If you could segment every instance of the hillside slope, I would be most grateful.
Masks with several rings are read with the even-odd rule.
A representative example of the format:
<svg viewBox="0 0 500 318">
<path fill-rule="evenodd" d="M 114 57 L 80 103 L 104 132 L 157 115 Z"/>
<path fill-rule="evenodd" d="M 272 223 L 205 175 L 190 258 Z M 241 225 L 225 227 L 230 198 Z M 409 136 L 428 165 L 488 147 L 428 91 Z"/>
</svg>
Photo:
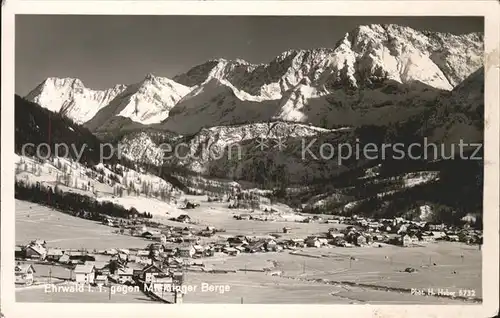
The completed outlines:
<svg viewBox="0 0 500 318">
<path fill-rule="evenodd" d="M 34 103 L 28 101 L 17 95 L 15 97 L 15 152 L 21 155 L 24 149 L 26 155 L 35 155 L 37 145 L 46 144 L 50 145 L 50 151 L 44 146 L 39 148 L 41 157 L 56 153 L 56 144 L 65 144 L 69 149 L 68 156 L 74 159 L 82 152 L 81 162 L 92 164 L 97 164 L 100 160 L 100 149 L 101 141 L 97 138 L 87 129 L 75 123 L 70 119 L 60 113 L 55 113 Z M 60 146 L 60 155 L 65 156 L 64 148 Z"/>
</svg>

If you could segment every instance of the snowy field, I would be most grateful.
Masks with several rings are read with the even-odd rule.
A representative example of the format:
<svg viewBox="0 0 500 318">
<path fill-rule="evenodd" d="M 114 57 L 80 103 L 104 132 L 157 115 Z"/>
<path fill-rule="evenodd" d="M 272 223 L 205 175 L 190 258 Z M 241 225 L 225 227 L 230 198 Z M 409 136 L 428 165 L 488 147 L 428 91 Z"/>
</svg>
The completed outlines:
<svg viewBox="0 0 500 318">
<path fill-rule="evenodd" d="M 44 239 L 49 247 L 98 249 L 136 247 L 144 247 L 148 244 L 148 240 L 113 233 L 113 228 L 101 224 L 97 222 L 76 217 L 53 210 L 47 207 L 24 201 L 15 200 L 16 218 L 15 238 L 16 244 L 25 244 L 35 239 Z"/>
<path fill-rule="evenodd" d="M 445 298 L 418 296 L 399 290 L 441 288 L 457 292 L 461 289 L 473 290 L 477 298 L 481 298 L 481 252 L 477 247 L 456 243 L 430 243 L 424 247 L 405 248 L 387 245 L 381 247 L 304 249 L 305 254 L 315 254 L 317 258 L 291 254 L 287 251 L 276 253 L 243 254 L 235 257 L 221 255 L 203 260 L 207 268 L 236 270 L 236 273 L 214 274 L 203 272 L 187 272 L 187 285 L 198 286 L 198 290 L 186 294 L 184 302 L 189 303 L 314 303 L 322 304 L 365 303 L 451 303 L 464 301 Z M 229 209 L 227 202 L 208 202 L 207 196 L 182 195 L 176 197 L 179 204 L 185 200 L 201 205 L 193 209 L 181 209 L 175 204 L 144 196 L 133 196 L 113 197 L 100 190 L 96 199 L 110 201 L 128 208 L 135 207 L 139 212 L 152 212 L 154 221 L 174 226 L 190 226 L 196 230 L 210 225 L 226 231 L 209 240 L 236 235 L 263 236 L 278 234 L 283 238 L 304 238 L 309 235 L 325 234 L 332 227 L 343 229 L 345 224 L 306 223 L 296 222 L 306 218 L 307 214 L 296 214 L 287 206 L 280 204 L 266 205 L 261 203 L 261 208 L 274 209 L 273 213 L 267 214 L 274 221 L 237 220 L 233 216 L 243 214 L 266 218 L 266 214 L 262 210 Z M 148 240 L 113 233 L 114 229 L 92 221 L 75 217 L 32 203 L 16 200 L 16 244 L 24 244 L 36 238 L 46 239 L 49 247 L 100 249 L 146 247 Z M 34 287 L 17 291 L 18 301 L 67 302 L 107 302 L 107 296 L 99 293 L 89 293 L 81 296 L 48 294 Z M 223 293 L 201 291 L 202 283 L 230 286 L 230 291 Z M 151 301 L 144 295 L 117 295 L 113 301 L 134 302 Z M 263 272 L 238 271 L 244 268 L 261 270 L 266 267 L 281 272 L 282 276 L 271 276 Z M 168 219 L 185 213 L 190 216 L 194 224 L 183 224 Z M 413 175 L 407 177 L 408 186 L 426 181 L 425 176 Z M 408 267 L 416 268 L 416 273 L 403 272 Z M 283 234 L 283 226 L 291 230 Z M 37 176 L 29 172 L 22 172 L 27 175 Z M 100 184 L 103 191 L 107 184 Z"/>
<path fill-rule="evenodd" d="M 459 304 L 464 302 L 455 300 L 427 297 L 368 289 L 360 287 L 344 286 L 338 286 L 321 283 L 304 281 L 268 275 L 260 272 L 246 272 L 242 271 L 236 273 L 220 274 L 188 273 L 187 280 L 189 285 L 198 286 L 196 290 L 184 296 L 184 303 L 235 303 L 258 304 L 357 304 L 368 303 L 373 304 L 380 303 L 389 304 L 393 303 L 402 304 Z M 229 291 L 222 294 L 217 292 L 203 291 L 203 283 L 218 286 L 229 286 Z"/>
<path fill-rule="evenodd" d="M 255 210 L 255 211 L 240 209 L 228 209 L 228 203 L 214 202 L 207 202 L 207 196 L 191 196 L 187 195 L 182 197 L 181 199 L 187 198 L 190 202 L 195 202 L 200 204 L 198 208 L 182 210 L 182 213 L 189 215 L 194 222 L 201 226 L 212 226 L 226 230 L 225 235 L 268 235 L 272 233 L 278 233 L 285 238 L 296 238 L 294 237 L 304 238 L 305 236 L 328 232 L 328 229 L 334 227 L 341 229 L 347 226 L 343 224 L 307 223 L 296 222 L 295 220 L 303 220 L 304 216 L 292 213 L 289 207 L 279 204 L 270 206 L 278 212 L 268 215 L 276 220 L 274 221 L 242 220 L 238 220 L 234 218 L 235 215 L 248 214 L 255 216 L 264 216 L 262 210 Z M 290 232 L 286 234 L 283 233 L 283 227 L 289 228 Z M 260 208 L 264 208 L 263 204 Z"/>
<path fill-rule="evenodd" d="M 242 296 L 244 303 L 370 303 L 446 304 L 471 303 L 456 299 L 412 295 L 408 292 L 402 292 L 398 289 L 424 288 L 445 289 L 456 292 L 460 289 L 474 290 L 477 297 L 481 297 L 481 253 L 477 249 L 461 246 L 455 243 L 430 244 L 427 248 L 403 248 L 392 246 L 385 246 L 381 248 L 314 248 L 304 249 L 306 253 L 326 256 L 316 258 L 293 255 L 288 252 L 272 253 L 244 254 L 234 257 L 214 257 L 205 261 L 207 268 L 211 268 L 238 271 L 226 274 L 188 273 L 187 278 L 188 284 L 199 285 L 198 289 L 185 297 L 185 302 L 240 303 Z M 217 285 L 229 285 L 230 291 L 221 294 L 199 291 L 202 283 Z M 274 271 L 280 271 L 282 276 L 271 276 L 263 272 L 252 271 L 269 267 Z M 405 267 L 414 267 L 418 271 L 413 273 L 404 272 Z M 428 266 L 429 256 L 434 265 Z M 463 263 L 459 255 L 464 255 Z M 333 283 L 328 284 L 322 279 Z"/>
<path fill-rule="evenodd" d="M 412 295 L 397 289 L 425 288 L 447 288 L 451 291 L 462 289 L 474 290 L 477 298 L 481 298 L 481 251 L 476 247 L 458 243 L 442 242 L 429 244 L 424 247 L 405 248 L 388 245 L 382 247 L 328 248 L 308 248 L 301 251 L 319 258 L 294 255 L 289 252 L 244 254 L 234 257 L 221 254 L 203 260 L 207 269 L 237 270 L 237 273 L 217 274 L 198 272 L 188 272 L 186 284 L 199 286 L 197 291 L 185 295 L 185 303 L 346 303 L 456 303 L 462 300 Z M 81 219 L 23 201 L 16 201 L 16 245 L 37 238 L 47 239 L 48 246 L 75 248 L 145 247 L 149 241 L 138 238 L 113 234 L 113 229 L 88 220 Z M 201 196 L 202 207 L 186 211 L 194 219 L 204 224 L 226 229 L 225 235 L 243 234 L 256 236 L 279 232 L 284 225 L 293 230 L 284 237 L 302 237 L 306 235 L 320 233 L 337 224 L 247 221 L 232 219 L 232 212 L 245 213 L 227 209 L 223 203 L 204 203 Z M 76 299 L 66 295 L 50 295 L 34 288 L 17 292 L 18 301 L 29 301 L 33 299 L 46 302 L 106 302 L 107 298 L 97 293 Z M 201 291 L 201 283 L 230 286 L 230 291 L 223 293 Z M 252 272 L 264 268 L 282 272 L 282 277 L 268 275 L 263 272 Z M 123 297 L 123 301 L 140 301 L 148 297 L 128 295 Z M 403 272 L 408 266 L 418 270 L 413 273 Z M 179 226 L 178 222 L 164 221 Z M 199 224 L 192 227 L 203 227 Z M 332 282 L 328 284 L 320 280 Z M 248 272 L 240 271 L 246 268 Z"/>
</svg>

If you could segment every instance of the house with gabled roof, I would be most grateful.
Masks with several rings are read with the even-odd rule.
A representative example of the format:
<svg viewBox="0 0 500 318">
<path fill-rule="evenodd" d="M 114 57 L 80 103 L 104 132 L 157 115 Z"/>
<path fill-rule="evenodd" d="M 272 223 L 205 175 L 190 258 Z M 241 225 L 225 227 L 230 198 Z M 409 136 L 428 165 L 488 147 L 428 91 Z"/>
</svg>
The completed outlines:
<svg viewBox="0 0 500 318">
<path fill-rule="evenodd" d="M 164 271 L 158 266 L 154 264 L 152 264 L 145 267 L 141 270 L 139 274 L 139 278 L 145 283 L 149 283 L 153 281 L 155 277 L 159 275 L 164 274 Z"/>
<path fill-rule="evenodd" d="M 249 214 L 240 214 L 242 215 L 238 215 L 236 218 L 236 219 L 241 220 L 251 220 L 252 218 L 253 217 Z"/>
<path fill-rule="evenodd" d="M 87 261 L 83 264 L 87 266 L 92 265 L 93 265 L 95 269 L 96 275 L 109 275 L 110 273 L 109 262 L 103 261 Z"/>
<path fill-rule="evenodd" d="M 46 258 L 47 252 L 46 248 L 40 245 L 39 245 L 33 244 L 35 245 L 29 245 L 25 247 L 25 257 L 28 258 L 32 259 L 43 260 Z"/>
<path fill-rule="evenodd" d="M 32 241 L 31 241 L 29 245 L 37 245 L 45 247 L 46 245 L 46 241 L 41 239 L 36 239 Z"/>
<path fill-rule="evenodd" d="M 289 248 L 298 248 L 303 247 L 305 246 L 305 242 L 304 239 L 300 238 L 291 238 L 293 239 L 289 239 L 286 243 Z"/>
<path fill-rule="evenodd" d="M 158 243 L 153 243 L 149 245 L 148 246 L 148 250 L 153 251 L 164 252 L 164 246 L 162 244 Z"/>
<path fill-rule="evenodd" d="M 213 244 L 213 248 L 214 252 L 222 252 L 224 248 L 230 247 L 230 244 L 226 241 L 222 242 L 217 242 Z"/>
<path fill-rule="evenodd" d="M 431 231 L 432 235 L 433 236 L 435 240 L 440 240 L 446 238 L 446 233 L 442 231 Z"/>
<path fill-rule="evenodd" d="M 179 216 L 176 219 L 177 222 L 187 223 L 191 222 L 191 220 L 190 216 L 186 214 L 183 214 Z"/>
<path fill-rule="evenodd" d="M 149 230 L 146 231 L 141 233 L 141 236 L 148 239 L 153 239 L 154 237 L 158 237 L 162 234 L 159 231 Z"/>
<path fill-rule="evenodd" d="M 414 240 L 411 235 L 405 234 L 403 235 L 402 235 L 400 239 L 401 241 L 402 246 L 406 247 L 411 246 L 413 245 L 414 241 Z"/>
<path fill-rule="evenodd" d="M 128 254 L 123 253 L 119 253 L 118 255 L 118 259 L 123 260 L 121 261 L 127 262 L 128 260 Z"/>
<path fill-rule="evenodd" d="M 201 236 L 210 237 L 214 235 L 216 233 L 212 230 L 205 229 L 199 232 L 200 237 Z"/>
<path fill-rule="evenodd" d="M 68 254 L 65 254 L 61 256 L 58 260 L 59 263 L 64 264 L 70 264 L 71 262 L 70 258 Z"/>
<path fill-rule="evenodd" d="M 223 250 L 223 252 L 229 255 L 234 256 L 238 255 L 240 252 L 240 250 L 232 247 L 228 247 Z"/>
<path fill-rule="evenodd" d="M 99 286 L 107 286 L 108 284 L 108 275 L 96 275 L 95 282 L 96 285 Z"/>
<path fill-rule="evenodd" d="M 176 254 L 178 247 L 177 245 L 173 244 L 165 244 L 163 247 L 165 253 L 172 255 Z"/>
<path fill-rule="evenodd" d="M 59 260 L 64 253 L 63 250 L 54 248 L 48 248 L 47 251 L 46 259 L 51 261 L 55 261 Z"/>
<path fill-rule="evenodd" d="M 116 275 L 118 279 L 119 282 L 123 284 L 124 283 L 129 281 L 132 282 L 133 280 L 134 269 L 132 267 L 128 266 L 124 267 L 122 267 L 118 268 L 114 275 Z"/>
<path fill-rule="evenodd" d="M 150 252 L 149 250 L 143 249 L 144 250 L 140 249 L 142 250 L 137 250 L 136 255 L 140 257 L 144 256 L 147 257 L 149 256 Z"/>
<path fill-rule="evenodd" d="M 344 244 L 349 243 L 345 240 L 344 236 L 337 236 L 332 239 L 332 244 L 336 246 L 341 246 L 339 247 L 346 245 Z"/>
<path fill-rule="evenodd" d="M 129 249 L 120 248 L 119 250 L 118 248 L 119 255 L 120 253 L 129 255 L 131 253 Z"/>
<path fill-rule="evenodd" d="M 34 281 L 34 275 L 35 271 L 34 267 L 30 264 L 25 264 L 17 263 L 14 269 L 15 271 L 15 284 L 31 285 Z"/>
<path fill-rule="evenodd" d="M 442 223 L 427 223 L 425 226 L 425 228 L 431 231 L 444 231 L 446 229 L 446 225 Z"/>
<path fill-rule="evenodd" d="M 323 237 L 318 237 L 318 240 L 320 244 L 320 246 L 328 246 L 328 239 Z"/>
<path fill-rule="evenodd" d="M 318 237 L 314 236 L 310 236 L 306 238 L 305 243 L 308 247 L 319 247 L 321 246 L 321 242 L 319 241 Z"/>
<path fill-rule="evenodd" d="M 196 244 L 197 245 L 193 245 L 194 251 L 195 249 L 195 254 L 199 254 L 202 255 L 206 248 L 206 247 L 202 245 Z"/>
<path fill-rule="evenodd" d="M 106 255 L 114 255 L 118 254 L 118 251 L 116 249 L 112 248 L 105 250 L 104 253 Z"/>
<path fill-rule="evenodd" d="M 189 244 L 185 244 L 187 245 L 183 245 L 178 248 L 178 253 L 180 257 L 193 257 L 193 256 L 196 252 L 196 251 L 193 245 Z"/>
<path fill-rule="evenodd" d="M 261 241 L 255 241 L 251 243 L 246 246 L 246 251 L 252 253 L 261 252 L 265 251 L 266 242 L 263 240 L 259 240 Z"/>
<path fill-rule="evenodd" d="M 265 246 L 266 250 L 270 251 L 275 250 L 277 249 L 277 245 L 278 245 L 276 240 L 272 238 L 270 238 L 265 240 Z"/>
<path fill-rule="evenodd" d="M 420 241 L 427 242 L 432 242 L 436 239 L 435 238 L 431 232 L 423 231 L 425 232 L 419 232 L 417 235 Z"/>
<path fill-rule="evenodd" d="M 95 279 L 95 266 L 91 264 L 89 265 L 82 265 L 80 264 L 75 267 L 74 271 L 75 275 L 75 281 L 80 284 L 93 284 Z"/>
<path fill-rule="evenodd" d="M 237 245 L 245 243 L 249 243 L 247 242 L 249 241 L 247 237 L 243 235 L 239 235 L 234 237 L 230 237 L 227 239 L 227 243 L 228 241 L 231 246 Z"/>
</svg>

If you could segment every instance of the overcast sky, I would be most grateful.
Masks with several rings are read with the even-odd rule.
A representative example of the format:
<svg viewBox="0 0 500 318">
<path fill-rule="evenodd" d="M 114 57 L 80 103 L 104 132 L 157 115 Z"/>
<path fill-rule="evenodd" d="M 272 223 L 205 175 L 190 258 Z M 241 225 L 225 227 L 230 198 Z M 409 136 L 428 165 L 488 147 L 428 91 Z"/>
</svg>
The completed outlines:
<svg viewBox="0 0 500 318">
<path fill-rule="evenodd" d="M 220 57 L 230 59 L 241 58 L 254 63 L 267 62 L 280 53 L 291 48 L 302 48 L 333 47 L 342 36 L 359 25 L 375 23 L 395 23 L 409 26 L 417 29 L 456 33 L 483 32 L 483 18 L 446 17 L 250 17 L 178 16 L 119 16 L 17 15 L 16 20 L 16 94 L 25 95 L 47 77 L 71 77 L 80 78 L 88 88 L 103 89 L 118 84 L 131 84 L 139 81 L 149 72 L 159 76 L 171 77 L 207 60 Z"/>
</svg>

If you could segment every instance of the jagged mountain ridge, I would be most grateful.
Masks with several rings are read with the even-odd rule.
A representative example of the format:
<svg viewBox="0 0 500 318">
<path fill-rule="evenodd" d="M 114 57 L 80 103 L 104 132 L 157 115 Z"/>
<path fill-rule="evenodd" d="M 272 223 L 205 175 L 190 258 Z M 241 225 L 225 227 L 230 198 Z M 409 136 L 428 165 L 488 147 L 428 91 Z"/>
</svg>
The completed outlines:
<svg viewBox="0 0 500 318">
<path fill-rule="evenodd" d="M 313 138 L 321 139 L 312 150 L 317 155 L 319 146 L 323 141 L 335 144 L 353 141 L 357 136 L 356 130 L 350 129 L 329 130 L 296 123 L 284 122 L 275 123 L 255 123 L 246 125 L 213 127 L 204 129 L 194 136 L 182 136 L 174 135 L 166 136 L 161 132 L 157 132 L 156 140 L 145 147 L 145 142 L 152 136 L 144 133 L 138 139 L 131 135 L 129 141 L 143 147 L 140 149 L 132 149 L 138 154 L 150 147 L 155 148 L 158 142 L 171 142 L 175 145 L 177 141 L 192 142 L 191 150 L 198 158 L 188 158 L 183 163 L 188 168 L 211 175 L 244 180 L 250 179 L 258 184 L 271 186 L 282 183 L 287 184 L 311 185 L 320 192 L 320 201 L 334 189 L 326 207 L 330 213 L 333 206 L 340 206 L 340 212 L 346 212 L 347 207 L 355 207 L 349 213 L 377 213 L 382 216 L 392 215 L 408 208 L 416 200 L 449 204 L 454 202 L 453 208 L 462 207 L 460 211 L 480 211 L 481 196 L 480 180 L 474 179 L 476 170 L 481 171 L 481 162 L 471 162 L 479 168 L 470 171 L 470 162 L 456 164 L 441 162 L 438 176 L 433 171 L 437 166 L 419 173 L 405 162 L 399 164 L 406 173 L 396 175 L 396 179 L 392 181 L 392 175 L 350 178 L 345 181 L 342 173 L 361 172 L 369 170 L 372 165 L 361 162 L 359 168 L 348 161 L 345 165 L 339 165 L 335 157 L 330 160 L 301 160 L 300 153 L 296 148 L 304 137 L 308 143 Z M 465 117 L 470 126 L 481 132 L 483 119 L 481 112 L 484 107 L 484 70 L 481 68 L 455 88 L 451 93 L 440 96 L 435 107 L 414 117 L 410 129 L 402 129 L 395 135 L 400 139 L 392 140 L 394 142 L 404 138 L 402 131 L 407 134 L 425 136 L 431 134 L 452 118 Z M 205 160 L 203 154 L 208 144 L 215 144 L 217 150 L 236 143 L 242 144 L 244 153 L 243 160 L 225 160 L 226 156 L 215 156 L 223 159 Z M 46 130 L 36 121 L 17 118 L 17 114 L 28 114 L 27 110 L 16 111 L 16 144 L 23 145 L 22 139 L 17 138 L 18 130 L 29 124 L 30 137 L 26 140 L 31 141 Z M 261 137 L 271 139 L 286 138 L 287 148 L 284 153 L 276 149 L 260 151 L 255 146 L 255 140 Z M 61 136 L 67 138 L 66 143 L 76 139 L 82 141 L 80 136 L 68 136 L 79 127 L 64 119 L 61 124 L 68 127 Z M 468 142 L 482 142 L 482 133 L 476 136 L 467 134 Z M 298 190 L 305 191 L 303 197 L 307 199 L 317 192 L 307 192 L 308 186 Z M 134 154 L 125 152 L 126 156 L 136 162 L 142 161 Z M 396 191 L 392 189 L 403 182 L 403 187 Z M 324 186 L 321 180 L 335 183 Z M 143 157 L 147 160 L 153 158 L 150 153 Z M 387 163 L 382 162 L 382 166 L 391 166 L 394 162 Z M 50 112 L 38 106 L 39 111 Z M 468 199 L 456 201 L 455 197 Z M 319 201 L 313 198 L 313 206 Z M 383 204 L 372 206 L 371 202 Z M 467 179 L 462 176 L 467 173 Z M 463 209 L 464 203 L 469 203 Z"/>
<path fill-rule="evenodd" d="M 327 161 L 308 158 L 302 161 L 300 148 L 302 140 L 309 140 L 317 138 L 323 141 L 333 139 L 344 140 L 353 134 L 349 128 L 331 130 L 297 123 L 281 122 L 269 122 L 205 128 L 194 135 L 183 136 L 155 131 L 147 131 L 135 132 L 125 135 L 120 141 L 122 153 L 128 160 L 145 164 L 163 165 L 214 177 L 247 180 L 255 178 L 260 173 L 255 168 L 258 162 L 273 162 L 272 166 L 285 166 L 292 181 L 296 182 L 336 175 L 345 168 L 338 165 L 336 160 Z M 284 147 L 280 151 L 277 142 L 283 140 Z M 312 149 L 316 153 L 321 142 L 319 141 Z M 259 147 L 259 140 L 265 140 L 263 149 Z"/>
<path fill-rule="evenodd" d="M 127 134 L 120 141 L 124 155 L 131 160 L 135 160 L 156 165 L 167 164 L 174 164 L 195 172 L 210 175 L 215 173 L 217 177 L 245 179 L 245 171 L 255 166 L 255 162 L 271 158 L 274 163 L 284 165 L 291 180 L 295 182 L 309 182 L 313 179 L 323 178 L 328 179 L 349 168 L 337 164 L 337 157 L 333 157 L 329 160 L 314 160 L 308 154 L 308 160 L 301 160 L 301 150 L 315 138 L 318 139 L 311 148 L 313 153 L 317 155 L 321 144 L 325 141 L 335 146 L 341 143 L 350 143 L 354 146 L 356 138 L 361 138 L 363 127 L 371 127 L 366 134 L 369 138 L 379 134 L 372 131 L 378 123 L 369 123 L 358 128 L 347 127 L 334 129 L 328 129 L 292 122 L 276 121 L 273 122 L 218 126 L 200 129 L 196 134 L 180 135 L 155 130 L 152 134 L 146 131 Z M 445 144 L 458 143 L 461 138 L 466 143 L 483 143 L 484 105 L 484 75 L 482 67 L 450 92 L 446 92 L 428 101 L 433 103 L 422 111 L 411 114 L 406 112 L 407 119 L 376 128 L 381 134 L 381 139 L 372 139 L 375 143 L 422 142 L 425 136 L 431 141 Z M 159 144 L 166 143 L 173 148 L 181 142 L 185 143 L 189 146 L 184 151 L 194 155 L 188 157 L 184 152 L 180 154 L 181 159 L 175 161 L 169 160 L 161 160 L 163 154 Z M 244 155 L 237 163 L 226 159 L 225 153 L 236 144 L 240 145 Z M 259 138 L 267 138 L 269 147 L 260 152 L 255 149 Z M 281 138 L 286 141 L 288 149 L 282 152 L 275 148 L 275 141 Z M 397 134 L 388 138 L 391 126 L 396 127 Z M 214 155 L 210 157 L 209 150 L 215 151 Z M 388 113 L 387 117 L 395 116 L 395 113 Z"/>
<path fill-rule="evenodd" d="M 325 96 L 364 90 L 370 92 L 373 86 L 388 80 L 406 86 L 419 84 L 440 90 L 450 90 L 482 65 L 483 35 L 478 33 L 459 35 L 417 31 L 407 27 L 395 25 L 366 25 L 357 28 L 340 39 L 334 48 L 306 50 L 287 50 L 267 64 L 253 64 L 240 60 L 230 61 L 222 59 L 211 60 L 169 80 L 164 78 L 170 93 L 161 88 L 141 90 L 141 85 L 130 85 L 114 97 L 120 100 L 110 100 L 107 106 L 98 108 L 104 110 L 87 123 L 93 132 L 119 128 L 134 127 L 136 123 L 150 125 L 165 121 L 161 128 L 168 129 L 170 124 L 183 120 L 182 116 L 176 119 L 168 112 L 179 115 L 187 103 L 198 105 L 211 104 L 211 98 L 229 100 L 229 106 L 223 103 L 222 108 L 208 112 L 196 111 L 197 115 L 207 118 L 213 115 L 225 114 L 220 118 L 215 117 L 195 128 L 241 123 L 229 114 L 232 108 L 248 109 L 245 105 L 263 103 L 259 109 L 268 115 L 247 118 L 255 121 L 273 119 L 289 121 L 308 122 L 321 126 L 321 121 L 311 120 L 300 108 Z M 30 100 L 35 100 L 48 109 L 56 108 L 52 98 L 40 98 L 41 94 L 49 96 L 53 93 L 36 90 L 28 95 Z M 330 104 L 321 102 L 322 106 L 317 108 L 317 116 L 321 117 L 330 110 Z M 73 101 L 74 109 L 85 109 L 88 105 Z M 88 118 L 90 113 L 84 116 L 66 112 L 71 118 Z M 213 80 L 228 88 L 220 93 Z M 203 92 L 209 96 L 208 100 L 203 100 Z M 190 94 L 197 89 L 201 94 Z M 367 100 L 366 108 L 373 101 Z"/>
<path fill-rule="evenodd" d="M 478 33 L 455 35 L 445 33 L 416 31 L 411 28 L 392 24 L 386 25 L 363 25 L 348 33 L 336 44 L 335 48 L 324 48 L 308 50 L 287 50 L 267 64 L 252 64 L 240 61 L 229 61 L 224 59 L 212 60 L 194 67 L 186 73 L 176 76 L 174 80 L 185 85 L 199 85 L 211 78 L 227 80 L 237 88 L 255 96 L 259 96 L 270 99 L 280 99 L 283 93 L 297 85 L 303 78 L 307 78 L 315 87 L 342 85 L 360 87 L 386 77 L 401 83 L 422 82 L 433 87 L 450 90 L 482 65 L 483 35 Z"/>
<path fill-rule="evenodd" d="M 286 93 L 284 97 L 279 100 L 264 100 L 260 102 L 249 100 L 241 100 L 232 88 L 225 83 L 216 79 L 212 79 L 203 86 L 203 90 L 195 96 L 187 96 L 172 108 L 171 115 L 162 123 L 154 127 L 176 132 L 180 134 L 195 134 L 201 129 L 209 127 L 273 121 L 282 121 L 296 123 L 302 123 L 327 128 L 333 128 L 347 126 L 357 126 L 375 123 L 379 125 L 383 125 L 404 120 L 428 107 L 432 107 L 436 99 L 441 95 L 448 95 L 447 91 L 438 90 L 421 85 L 408 85 L 389 80 L 374 86 L 369 89 L 363 88 L 353 91 L 347 91 L 343 89 L 337 89 L 324 96 L 312 87 L 301 83 Z"/>
<path fill-rule="evenodd" d="M 173 106 L 187 94 L 191 91 L 191 88 L 184 86 L 164 77 L 158 77 L 148 73 L 145 78 L 140 82 L 129 86 L 120 94 L 115 97 L 107 106 L 103 108 L 90 120 L 85 125 L 90 129 L 94 131 L 98 129 L 114 118 L 120 117 L 132 122 L 146 125 L 160 122 L 166 118 Z"/>
<path fill-rule="evenodd" d="M 30 101 L 38 104 L 54 112 L 58 112 L 70 118 L 79 124 L 86 122 L 92 118 L 101 109 L 107 105 L 118 95 L 126 89 L 126 86 L 119 84 L 112 88 L 104 90 L 93 90 L 85 87 L 81 80 L 73 78 L 59 78 L 51 77 L 44 81 L 28 94 L 25 98 Z"/>
</svg>

